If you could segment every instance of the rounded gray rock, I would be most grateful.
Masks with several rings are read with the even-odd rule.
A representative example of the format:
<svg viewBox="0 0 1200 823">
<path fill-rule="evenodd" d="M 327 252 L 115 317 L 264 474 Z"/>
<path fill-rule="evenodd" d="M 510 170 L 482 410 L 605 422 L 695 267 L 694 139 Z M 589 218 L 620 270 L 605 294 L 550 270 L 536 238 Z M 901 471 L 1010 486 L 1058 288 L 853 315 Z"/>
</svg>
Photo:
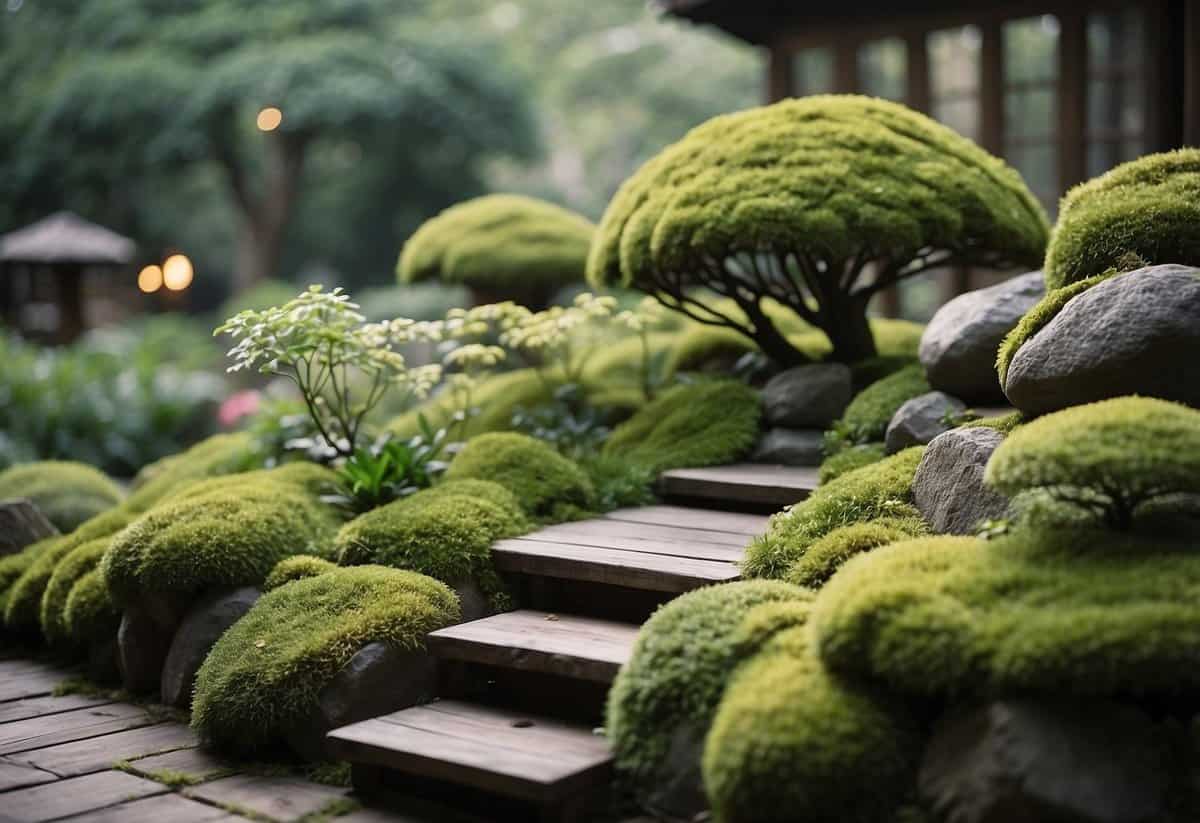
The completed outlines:
<svg viewBox="0 0 1200 823">
<path fill-rule="evenodd" d="M 753 462 L 795 466 L 819 466 L 823 458 L 823 448 L 824 432 L 819 429 L 797 429 L 773 428 L 766 432 L 759 441 L 751 457 Z"/>
<path fill-rule="evenodd" d="M 813 428 L 825 428 L 842 414 L 853 396 L 852 375 L 848 367 L 839 363 L 803 365 L 783 371 L 769 380 L 762 390 L 764 417 L 768 425 L 794 429 Z"/>
<path fill-rule="evenodd" d="M 1035 271 L 1011 279 L 994 286 L 966 293 L 949 301 L 935 313 L 922 334 L 918 353 L 931 387 L 958 397 L 971 404 L 986 405 L 1004 400 L 995 365 L 998 349 L 1004 338 L 1026 312 L 1045 295 L 1043 272 Z"/>
<path fill-rule="evenodd" d="M 916 506 L 935 533 L 966 535 L 973 534 L 977 525 L 984 520 L 1002 518 L 1008 509 L 1008 499 L 984 485 L 983 479 L 987 463 L 995 449 L 1003 442 L 1004 436 L 995 430 L 983 427 L 953 429 L 936 437 L 928 444 L 914 477 L 913 494 Z"/>
<path fill-rule="evenodd" d="M 195 677 L 212 647 L 228 628 L 240 619 L 259 599 L 261 592 L 253 586 L 213 591 L 198 599 L 182 620 L 173 638 L 163 666 L 160 682 L 161 697 L 163 704 L 186 709 L 190 708 Z"/>
<path fill-rule="evenodd" d="M 1011 403 L 1027 415 L 1040 415 L 1073 406 L 1131 394 L 1160 398 L 1200 407 L 1200 269 L 1174 265 L 1156 265 L 1120 275 L 1100 283 L 1072 299 L 1050 322 L 1021 346 L 1011 362 L 1004 389 Z"/>
<path fill-rule="evenodd" d="M 174 627 L 165 625 L 153 617 L 150 612 L 139 606 L 135 605 L 127 608 L 123 615 L 117 634 L 117 662 L 123 687 L 133 693 L 146 693 L 159 689 L 162 670 L 174 633 Z"/>
<path fill-rule="evenodd" d="M 58 530 L 44 515 L 33 502 L 25 498 L 0 500 L 0 556 L 16 553 L 34 543 L 59 534 Z"/>
<path fill-rule="evenodd" d="M 888 425 L 885 436 L 885 449 L 889 455 L 912 446 L 925 445 L 952 427 L 947 420 L 963 413 L 967 409 L 961 400 L 940 391 L 933 391 L 908 400 L 895 413 Z"/>
</svg>

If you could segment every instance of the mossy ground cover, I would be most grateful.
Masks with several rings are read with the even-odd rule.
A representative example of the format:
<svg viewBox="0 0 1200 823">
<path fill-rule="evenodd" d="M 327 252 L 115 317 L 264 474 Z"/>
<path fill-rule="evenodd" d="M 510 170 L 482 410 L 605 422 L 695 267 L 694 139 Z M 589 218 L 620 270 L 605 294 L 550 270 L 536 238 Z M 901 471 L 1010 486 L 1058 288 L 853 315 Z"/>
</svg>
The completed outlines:
<svg viewBox="0 0 1200 823">
<path fill-rule="evenodd" d="M 901 406 L 910 399 L 929 392 L 931 388 L 919 363 L 914 363 L 871 384 L 856 395 L 848 406 L 840 419 L 835 422 L 826 437 L 826 454 L 832 455 L 853 445 L 882 442 L 889 422 Z"/>
<path fill-rule="evenodd" d="M 122 488 L 98 470 L 85 464 L 66 461 L 42 461 L 16 465 L 0 472 L 0 499 L 29 498 L 61 533 L 69 533 L 94 516 L 119 504 L 125 496 Z"/>
<path fill-rule="evenodd" d="M 56 564 L 43 593 L 40 608 L 40 624 L 43 638 L 52 646 L 60 645 L 68 640 L 64 615 L 69 596 L 79 580 L 97 567 L 112 541 L 112 537 L 105 537 L 82 544 L 68 553 Z"/>
<path fill-rule="evenodd" d="M 114 637 L 120 624 L 121 611 L 112 599 L 101 570 L 97 567 L 82 575 L 71 587 L 64 605 L 61 618 L 62 631 L 70 643 L 80 647 L 90 642 Z"/>
<path fill-rule="evenodd" d="M 920 516 L 910 516 L 904 517 L 883 517 L 856 523 L 835 529 L 811 544 L 803 554 L 788 569 L 786 580 L 794 584 L 816 589 L 822 587 L 846 561 L 853 557 L 891 543 L 926 534 L 929 528 Z"/>
</svg>

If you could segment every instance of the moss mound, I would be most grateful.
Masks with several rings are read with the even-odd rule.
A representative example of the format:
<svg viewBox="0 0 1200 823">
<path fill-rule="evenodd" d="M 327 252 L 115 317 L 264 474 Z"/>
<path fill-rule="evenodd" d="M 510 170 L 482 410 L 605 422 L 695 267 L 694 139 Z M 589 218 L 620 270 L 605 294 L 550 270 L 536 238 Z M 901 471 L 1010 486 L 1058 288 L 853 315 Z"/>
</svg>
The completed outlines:
<svg viewBox="0 0 1200 823">
<path fill-rule="evenodd" d="M 586 510 L 593 502 L 594 490 L 586 474 L 575 464 L 541 441 L 516 433 L 489 433 L 472 438 L 454 459 L 444 475 L 447 482 L 468 479 L 486 480 L 499 484 L 514 494 L 524 511 L 533 517 L 560 519 L 573 510 Z"/>
<path fill-rule="evenodd" d="M 1005 415 L 975 419 L 962 424 L 957 428 L 988 428 L 1005 435 L 1009 435 L 1028 420 L 1019 410 Z"/>
<path fill-rule="evenodd" d="M 0 623 L 4 622 L 3 617 L 13 585 L 30 567 L 40 553 L 60 538 L 52 537 L 37 542 L 14 554 L 0 557 Z"/>
<path fill-rule="evenodd" d="M 378 641 L 406 650 L 421 649 L 426 633 L 453 623 L 460 616 L 456 597 L 446 586 L 420 574 L 378 567 L 341 568 L 325 574 L 294 581 L 264 594 L 249 612 L 222 636 L 206 659 L 197 676 L 191 725 L 207 740 L 223 748 L 247 751 L 276 742 L 313 713 L 321 688 L 366 644 Z"/>
<path fill-rule="evenodd" d="M 802 558 L 813 543 L 838 528 L 881 517 L 920 518 L 919 512 L 912 506 L 912 483 L 925 447 L 912 447 L 876 463 L 847 473 L 820 487 L 807 499 L 772 517 L 766 533 L 752 541 L 741 568 L 745 576 L 782 579 L 792 565 Z"/>
<path fill-rule="evenodd" d="M 760 399 L 757 391 L 737 381 L 719 380 L 679 385 L 667 391 L 613 431 L 604 448 L 604 454 L 620 457 L 658 473 L 673 468 L 698 467 L 733 462 L 752 448 L 758 437 L 761 417 Z"/>
<path fill-rule="evenodd" d="M 851 471 L 876 463 L 885 458 L 886 452 L 884 443 L 868 443 L 848 447 L 828 457 L 821 463 L 818 476 L 819 484 L 824 485 Z"/>
<path fill-rule="evenodd" d="M 64 637 L 73 644 L 80 645 L 115 636 L 121 621 L 121 611 L 113 601 L 101 572 L 98 567 L 82 575 L 72 587 L 66 599 L 62 615 L 62 628 Z"/>
<path fill-rule="evenodd" d="M 872 383 L 855 396 L 839 420 L 835 422 L 827 438 L 826 447 L 827 453 L 834 454 L 850 445 L 883 442 L 888 424 L 899 408 L 908 400 L 931 391 L 920 364 L 913 364 Z"/>
<path fill-rule="evenodd" d="M 264 582 L 262 587 L 264 591 L 272 590 L 295 580 L 318 576 L 338 568 L 337 564 L 329 560 L 320 557 L 309 555 L 296 555 L 280 561 L 272 570 Z"/>
<path fill-rule="evenodd" d="M 788 570 L 786 580 L 794 584 L 816 589 L 824 585 L 844 563 L 852 557 L 892 543 L 926 534 L 929 528 L 919 515 L 915 516 L 880 518 L 857 523 L 836 529 L 811 544 L 801 557 L 792 564 Z"/>
<path fill-rule="evenodd" d="M 112 541 L 111 536 L 90 541 L 79 546 L 68 553 L 57 563 L 43 593 L 40 610 L 40 624 L 43 637 L 51 645 L 62 645 L 69 639 L 65 627 L 64 614 L 68 597 L 76 583 L 86 574 L 97 568 Z"/>
<path fill-rule="evenodd" d="M 247 432 L 229 434 L 218 434 L 201 441 L 183 452 L 162 459 L 143 468 L 135 479 L 132 493 L 126 504 L 133 512 L 143 512 L 182 486 L 193 481 L 245 471 L 262 464 L 256 454 L 252 435 Z"/>
<path fill-rule="evenodd" d="M 452 479 L 418 493 L 407 499 L 414 505 L 451 496 L 465 497 L 483 500 L 495 505 L 510 515 L 514 529 L 522 529 L 526 526 L 524 512 L 521 502 L 513 492 L 496 482 L 480 479 L 469 478 L 465 479 Z"/>
<path fill-rule="evenodd" d="M 1139 258 L 1141 265 L 1163 263 L 1200 265 L 1200 149 L 1190 148 L 1146 156 L 1114 168 L 1106 174 L 1075 187 L 1063 199 L 1056 227 L 1048 249 L 1044 268 L 1048 289 L 1054 289 L 1104 273 L 1108 269 L 1129 270 L 1126 259 Z"/>
<path fill-rule="evenodd" d="M 185 489 L 176 499 L 157 505 L 122 531 L 101 564 L 114 599 L 123 606 L 145 593 L 184 599 L 213 586 L 260 585 L 279 561 L 294 554 L 325 554 L 340 522 L 333 510 L 321 504 L 306 486 L 320 476 L 332 481 L 332 473 L 314 466 L 288 467 L 211 479 Z"/>
<path fill-rule="evenodd" d="M 614 748 L 617 769 L 643 794 L 661 785 L 673 742 L 679 735 L 696 742 L 705 734 L 734 666 L 741 659 L 733 637 L 738 623 L 751 609 L 765 603 L 805 600 L 812 596 L 805 590 L 776 581 L 746 581 L 702 588 L 679 597 L 659 609 L 641 629 L 630 661 L 623 667 L 610 692 L 607 707 L 606 733 Z"/>
<path fill-rule="evenodd" d="M 396 270 L 402 283 L 435 279 L 500 292 L 538 288 L 555 288 L 583 280 L 594 227 L 586 218 L 551 203 L 519 195 L 498 194 L 479 197 L 451 207 L 422 225 L 405 243 Z"/>
<path fill-rule="evenodd" d="M 64 534 L 72 532 L 80 525 L 94 516 L 119 504 L 125 496 L 120 487 L 100 471 L 86 464 L 64 461 L 42 461 L 33 463 L 19 464 L 0 472 L 0 499 L 17 498 L 28 498 L 37 506 L 50 522 Z"/>
</svg>

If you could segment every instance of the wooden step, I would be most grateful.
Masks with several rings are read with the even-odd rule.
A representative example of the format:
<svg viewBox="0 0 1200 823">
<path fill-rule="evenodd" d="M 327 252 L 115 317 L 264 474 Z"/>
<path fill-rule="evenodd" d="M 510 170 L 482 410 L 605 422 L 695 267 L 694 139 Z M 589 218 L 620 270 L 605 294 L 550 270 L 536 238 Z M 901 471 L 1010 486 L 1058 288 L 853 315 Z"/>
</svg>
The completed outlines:
<svg viewBox="0 0 1200 823">
<path fill-rule="evenodd" d="M 327 739 L 330 750 L 339 759 L 401 772 L 408 776 L 447 782 L 544 806 L 556 803 L 607 783 L 611 772 L 611 754 L 607 741 L 588 728 L 498 708 L 458 701 L 444 700 L 356 723 L 330 732 Z"/>
<path fill-rule="evenodd" d="M 629 657 L 639 628 L 634 625 L 586 617 L 553 614 L 541 611 L 518 610 L 441 629 L 428 635 L 427 641 L 434 654 L 443 658 L 524 671 L 533 671 L 610 684 L 620 667 Z"/>
<path fill-rule="evenodd" d="M 743 463 L 708 468 L 678 469 L 665 472 L 658 479 L 658 491 L 664 498 L 689 500 L 735 509 L 744 507 L 759 508 L 777 508 L 796 503 L 808 497 L 817 486 L 818 469 L 814 467 L 796 467 Z"/>
<path fill-rule="evenodd" d="M 765 515 L 693 508 L 684 506 L 664 505 L 647 506 L 615 510 L 603 515 L 604 519 L 616 520 L 633 523 L 641 523 L 701 529 L 719 532 L 726 532 L 751 537 L 762 534 L 766 530 L 769 517 Z"/>
</svg>

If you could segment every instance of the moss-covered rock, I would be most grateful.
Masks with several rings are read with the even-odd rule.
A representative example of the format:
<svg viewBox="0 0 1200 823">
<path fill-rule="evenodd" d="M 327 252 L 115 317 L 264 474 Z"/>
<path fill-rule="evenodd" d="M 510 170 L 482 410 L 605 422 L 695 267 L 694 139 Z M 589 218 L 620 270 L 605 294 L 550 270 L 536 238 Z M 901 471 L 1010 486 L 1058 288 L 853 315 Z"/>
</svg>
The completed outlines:
<svg viewBox="0 0 1200 823">
<path fill-rule="evenodd" d="M 553 204 L 521 195 L 497 194 L 480 197 L 452 206 L 422 225 L 405 243 L 396 270 L 401 282 L 437 279 L 516 298 L 535 291 L 545 294 L 567 284 L 583 281 L 594 227 L 586 218 Z"/>
<path fill-rule="evenodd" d="M 1017 410 L 1008 414 L 971 420 L 962 424 L 958 428 L 966 429 L 977 428 L 984 428 L 994 430 L 1006 436 L 1028 421 L 1025 415 Z"/>
<path fill-rule="evenodd" d="M 68 553 L 56 564 L 43 593 L 40 610 L 40 621 L 42 636 L 51 646 L 62 645 L 68 640 L 63 617 L 69 595 L 79 579 L 97 567 L 112 541 L 111 536 L 90 541 L 79 546 Z"/>
<path fill-rule="evenodd" d="M 852 557 L 892 543 L 926 534 L 929 528 L 917 513 L 906 517 L 885 517 L 861 522 L 835 529 L 811 544 L 801 557 L 790 566 L 785 579 L 794 584 L 816 589 L 824 585 L 844 563 Z"/>
<path fill-rule="evenodd" d="M 408 499 L 414 506 L 449 496 L 467 497 L 486 501 L 493 504 L 508 513 L 512 520 L 512 529 L 523 529 L 526 525 L 524 512 L 520 500 L 516 494 L 498 483 L 490 480 L 465 478 L 461 479 L 450 479 L 437 485 L 419 492 Z"/>
<path fill-rule="evenodd" d="M 886 456 L 885 444 L 880 443 L 866 443 L 848 447 L 829 456 L 821 463 L 818 474 L 819 484 L 824 485 L 849 472 L 880 461 Z"/>
<path fill-rule="evenodd" d="M 401 650 L 421 650 L 427 633 L 457 621 L 459 613 L 456 597 L 446 586 L 430 578 L 411 572 L 372 566 L 339 569 L 291 582 L 264 594 L 251 610 L 219 639 L 197 674 L 192 725 L 205 739 L 223 748 L 250 751 L 279 741 L 314 712 L 321 690 L 364 645 L 380 641 Z"/>
<path fill-rule="evenodd" d="M 1121 272 L 1161 262 L 1200 266 L 1200 148 L 1187 148 L 1165 153 L 1149 155 L 1124 164 L 1071 190 L 1063 199 L 1057 223 L 1046 256 L 1045 270 L 1048 289 L 1054 289 L 1104 273 L 1113 267 Z"/>
<path fill-rule="evenodd" d="M 765 535 L 755 538 L 748 549 L 741 569 L 746 576 L 782 579 L 792 565 L 802 558 L 813 543 L 838 528 L 860 522 L 884 517 L 919 518 L 919 514 L 912 504 L 912 483 L 925 447 L 912 447 L 881 461 L 847 473 L 820 487 L 807 499 L 772 517 Z"/>
<path fill-rule="evenodd" d="M 905 402 L 932 391 L 919 363 L 915 363 L 872 383 L 856 395 L 839 420 L 835 422 L 826 440 L 826 452 L 831 455 L 852 445 L 883 442 L 890 420 Z"/>
<path fill-rule="evenodd" d="M 812 596 L 804 589 L 773 581 L 747 581 L 702 588 L 679 597 L 659 609 L 641 629 L 630 659 L 620 672 L 608 697 L 606 733 L 614 748 L 617 770 L 643 798 L 665 790 L 682 776 L 689 776 L 679 762 L 678 749 L 690 745 L 698 751 L 729 677 L 741 657 L 734 638 L 737 625 L 750 610 L 764 603 L 802 601 Z M 693 764 L 698 778 L 699 759 Z"/>
<path fill-rule="evenodd" d="M 16 465 L 0 472 L 0 499 L 23 497 L 31 500 L 54 526 L 64 534 L 72 532 L 85 521 L 119 504 L 125 495 L 120 487 L 100 471 L 86 464 L 64 461 L 41 461 Z"/>
<path fill-rule="evenodd" d="M 338 568 L 337 564 L 331 561 L 320 557 L 309 555 L 296 555 L 281 560 L 272 570 L 262 585 L 264 591 L 272 590 L 295 580 L 312 577 L 332 571 Z"/>
<path fill-rule="evenodd" d="M 516 433 L 491 433 L 472 438 L 453 460 L 445 474 L 446 482 L 468 479 L 486 480 L 499 484 L 514 494 L 525 512 L 536 518 L 559 518 L 573 511 L 586 510 L 593 502 L 594 490 L 588 477 L 578 466 L 541 441 Z"/>
<path fill-rule="evenodd" d="M 121 622 L 121 611 L 113 601 L 100 569 L 97 567 L 81 576 L 72 587 L 66 599 L 62 615 L 63 636 L 72 644 L 80 647 L 99 640 L 109 639 L 115 636 Z"/>
<path fill-rule="evenodd" d="M 28 546 L 16 553 L 0 557 L 0 623 L 2 623 L 4 614 L 12 587 L 16 582 L 30 567 L 41 552 L 58 539 L 58 536 L 44 539 Z"/>
<path fill-rule="evenodd" d="M 699 467 L 732 462 L 749 451 L 757 440 L 760 428 L 761 408 L 758 392 L 742 383 L 730 380 L 714 380 L 679 385 L 665 392 L 612 432 L 604 448 L 604 454 L 620 457 L 656 472 L 685 467 Z"/>
<path fill-rule="evenodd" d="M 126 502 L 128 509 L 138 513 L 143 512 L 184 485 L 202 479 L 250 470 L 261 465 L 261 457 L 256 452 L 253 436 L 247 432 L 213 435 L 180 453 L 166 457 L 143 468 L 135 479 L 132 493 Z"/>
</svg>

